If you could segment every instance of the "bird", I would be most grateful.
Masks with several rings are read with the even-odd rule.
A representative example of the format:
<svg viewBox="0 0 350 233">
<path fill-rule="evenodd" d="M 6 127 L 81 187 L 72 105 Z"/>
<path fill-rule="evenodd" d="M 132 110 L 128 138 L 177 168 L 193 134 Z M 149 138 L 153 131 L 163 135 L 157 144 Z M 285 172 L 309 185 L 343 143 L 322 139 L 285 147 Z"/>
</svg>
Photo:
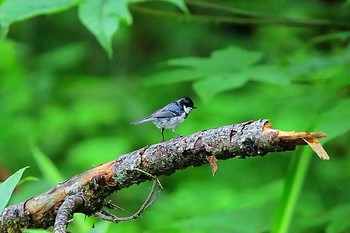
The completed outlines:
<svg viewBox="0 0 350 233">
<path fill-rule="evenodd" d="M 136 125 L 141 124 L 147 122 L 152 122 L 161 130 L 162 138 L 162 142 L 166 141 L 165 140 L 164 133 L 164 129 L 168 129 L 180 137 L 182 137 L 182 135 L 176 132 L 174 129 L 185 120 L 191 111 L 196 108 L 196 107 L 191 99 L 187 97 L 183 97 L 171 103 L 156 111 L 149 116 L 140 120 L 132 122 L 132 124 Z"/>
</svg>

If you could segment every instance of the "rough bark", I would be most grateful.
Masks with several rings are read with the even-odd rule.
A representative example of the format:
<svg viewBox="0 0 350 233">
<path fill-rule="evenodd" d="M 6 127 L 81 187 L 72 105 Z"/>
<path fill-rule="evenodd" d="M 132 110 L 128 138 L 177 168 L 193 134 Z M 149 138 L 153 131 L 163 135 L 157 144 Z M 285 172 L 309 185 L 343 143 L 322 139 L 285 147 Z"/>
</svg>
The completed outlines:
<svg viewBox="0 0 350 233">
<path fill-rule="evenodd" d="M 294 150 L 297 145 L 305 145 L 311 141 L 317 142 L 316 138 L 325 137 L 324 133 L 300 133 L 288 132 L 272 129 L 267 120 L 262 119 L 255 121 L 251 121 L 239 124 L 226 126 L 196 133 L 186 137 L 177 138 L 161 143 L 148 146 L 121 156 L 114 160 L 77 175 L 57 185 L 48 191 L 18 204 L 7 207 L 0 216 L 0 232 L 20 232 L 24 228 L 46 228 L 53 225 L 58 226 L 61 232 L 65 228 L 64 224 L 68 217 L 77 212 L 99 216 L 99 213 L 105 213 L 104 208 L 109 204 L 104 201 L 111 193 L 145 181 L 152 179 L 151 174 L 156 177 L 163 175 L 172 175 L 176 170 L 199 166 L 208 163 L 208 156 L 214 156 L 218 160 L 223 160 L 231 158 L 245 158 L 253 156 L 263 156 L 270 152 L 276 152 Z M 59 213 L 68 213 L 62 215 Z"/>
</svg>

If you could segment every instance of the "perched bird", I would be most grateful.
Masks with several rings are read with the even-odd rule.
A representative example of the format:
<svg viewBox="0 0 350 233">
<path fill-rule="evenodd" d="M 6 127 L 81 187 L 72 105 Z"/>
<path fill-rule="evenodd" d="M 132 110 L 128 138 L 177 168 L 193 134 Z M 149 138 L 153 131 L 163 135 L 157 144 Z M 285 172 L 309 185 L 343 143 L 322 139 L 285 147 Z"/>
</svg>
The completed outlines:
<svg viewBox="0 0 350 233">
<path fill-rule="evenodd" d="M 173 102 L 158 110 L 149 116 L 143 119 L 137 121 L 131 122 L 135 125 L 150 121 L 154 123 L 161 131 L 162 135 L 162 141 L 165 141 L 164 134 L 164 129 L 168 129 L 179 136 L 183 136 L 174 131 L 175 127 L 182 123 L 191 111 L 191 110 L 195 108 L 193 101 L 190 98 L 186 97 L 185 98 L 181 98 L 174 102 Z"/>
</svg>

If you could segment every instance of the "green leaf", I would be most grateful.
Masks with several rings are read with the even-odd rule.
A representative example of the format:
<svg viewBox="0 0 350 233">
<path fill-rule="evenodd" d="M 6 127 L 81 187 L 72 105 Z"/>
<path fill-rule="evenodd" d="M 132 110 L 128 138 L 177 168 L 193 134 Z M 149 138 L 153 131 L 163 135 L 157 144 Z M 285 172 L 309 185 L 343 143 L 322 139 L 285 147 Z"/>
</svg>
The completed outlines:
<svg viewBox="0 0 350 233">
<path fill-rule="evenodd" d="M 342 135 L 350 130 L 350 110 L 349 112 L 350 106 L 350 99 L 345 99 L 343 100 L 338 102 L 334 107 L 322 114 L 318 120 L 316 122 L 315 131 L 321 131 L 326 133 L 327 135 L 326 139 L 321 139 L 323 143 L 327 142 L 337 137 Z"/>
<path fill-rule="evenodd" d="M 167 70 L 149 75 L 148 77 L 143 80 L 143 84 L 147 86 L 158 85 L 167 85 L 176 83 L 192 81 L 199 78 L 203 76 L 204 74 L 195 70 L 184 68 L 178 68 L 180 69 L 171 70 Z"/>
<path fill-rule="evenodd" d="M 186 13 L 189 13 L 189 11 L 184 1 L 185 0 L 162 0 L 168 2 L 176 6 L 181 10 Z"/>
<path fill-rule="evenodd" d="M 8 203 L 17 184 L 21 178 L 23 173 L 28 167 L 24 167 L 12 175 L 2 183 L 0 185 L 0 191 L 1 195 L 0 202 L 0 213 L 2 212 Z"/>
<path fill-rule="evenodd" d="M 293 215 L 302 187 L 311 159 L 312 154 L 313 152 L 307 147 L 303 148 L 300 156 L 294 156 L 291 166 L 289 169 L 279 207 L 276 212 L 274 224 L 273 228 L 272 233 L 284 233 L 289 232 L 291 222 Z"/>
<path fill-rule="evenodd" d="M 82 0 L 57 0 L 53 1 L 33 0 L 27 1 L 29 0 L 5 0 L 0 7 L 0 15 L 1 37 L 4 38 L 8 34 L 9 26 L 15 22 L 27 19 L 36 16 L 44 14 L 51 14 L 59 12 L 70 8 L 74 6 Z"/>
<path fill-rule="evenodd" d="M 88 231 L 86 232 L 91 233 L 107 233 L 109 229 L 112 224 L 113 223 L 105 221 L 101 221 L 96 223 L 94 228 L 92 228 Z"/>
<path fill-rule="evenodd" d="M 26 233 L 51 233 L 51 231 L 42 229 L 23 229 L 23 232 Z"/>
<path fill-rule="evenodd" d="M 320 80 L 320 75 L 330 69 L 341 69 L 344 67 L 347 71 L 348 64 L 350 61 L 350 51 L 346 50 L 339 54 L 334 55 L 330 56 L 314 56 L 302 62 L 298 62 L 290 66 L 289 69 L 290 72 L 297 75 L 307 75 L 308 79 L 312 78 L 318 81 Z M 329 75 L 328 79 L 333 79 L 335 75 Z M 314 75 L 315 73 L 316 71 L 316 75 Z"/>
<path fill-rule="evenodd" d="M 26 177 L 22 179 L 18 182 L 18 185 L 21 185 L 27 182 L 39 181 L 37 180 L 40 180 L 36 177 L 32 176 L 27 176 L 29 177 Z"/>
<path fill-rule="evenodd" d="M 33 145 L 31 146 L 32 154 L 41 172 L 46 179 L 53 185 L 55 185 L 63 180 L 64 180 L 61 174 L 53 162 L 44 154 L 40 151 L 38 147 L 37 147 Z"/>
<path fill-rule="evenodd" d="M 325 232 L 329 233 L 348 232 L 349 232 L 350 228 L 350 223 L 348 220 L 348 219 L 350 215 L 350 204 L 343 203 L 343 204 L 336 207 L 332 210 L 330 214 L 331 216 L 331 220 L 327 227 Z"/>
<path fill-rule="evenodd" d="M 248 51 L 237 47 L 229 47 L 222 50 L 214 51 L 209 58 L 193 57 L 188 57 L 168 60 L 165 64 L 168 69 L 158 73 L 150 75 L 144 80 L 144 84 L 149 85 L 169 84 L 173 83 L 189 81 L 198 81 L 199 83 L 194 85 L 199 95 L 203 93 L 209 85 L 215 84 L 215 77 L 219 77 L 218 83 L 219 87 L 216 88 L 211 86 L 217 90 L 213 90 L 211 97 L 222 90 L 227 90 L 230 88 L 224 88 L 225 84 L 219 82 L 228 80 L 229 82 L 228 86 L 235 88 L 240 86 L 244 79 L 251 77 L 254 79 L 253 71 L 244 75 L 246 77 L 237 77 L 244 73 L 241 71 L 249 71 L 248 69 L 261 59 L 262 55 L 261 53 Z M 229 76 L 235 77 L 234 80 L 230 80 Z M 203 86 L 205 90 L 201 89 Z M 261 71 L 263 67 L 259 70 Z"/>
<path fill-rule="evenodd" d="M 225 75 L 223 74 L 219 76 L 212 76 L 206 79 L 203 79 L 194 83 L 193 88 L 196 92 L 205 102 L 209 101 L 212 97 L 219 93 L 233 89 L 235 89 L 243 86 L 247 81 L 247 77 L 246 75 L 237 73 L 238 74 L 227 74 Z"/>
<path fill-rule="evenodd" d="M 246 68 L 252 65 L 257 62 L 262 58 L 262 52 L 250 51 L 237 47 L 228 47 L 227 49 L 221 50 L 216 51 L 212 53 L 211 58 L 212 56 L 212 60 L 219 62 L 218 63 L 224 65 L 222 66 L 227 67 L 230 65 L 234 68 L 241 69 Z"/>
<path fill-rule="evenodd" d="M 290 84 L 290 76 L 285 70 L 277 66 L 267 65 L 260 65 L 256 64 L 262 57 L 262 53 L 243 49 L 232 46 L 222 50 L 214 51 L 209 58 L 195 57 L 188 57 L 168 60 L 165 64 L 168 69 L 155 74 L 150 75 L 144 79 L 144 85 L 162 85 L 190 81 L 194 81 L 193 88 L 200 97 L 206 102 L 219 93 L 230 90 L 239 88 L 245 85 L 247 81 L 252 80 L 270 84 L 285 86 Z"/>
<path fill-rule="evenodd" d="M 229 47 L 222 50 L 215 51 L 212 53 L 210 58 L 200 58 L 192 57 L 177 59 L 168 60 L 167 64 L 174 66 L 179 66 L 188 67 L 192 68 L 197 69 L 203 72 L 208 72 L 212 74 L 217 72 L 221 72 L 232 71 L 239 69 L 243 69 L 251 66 L 262 58 L 262 54 L 259 52 L 254 52 L 246 50 L 236 47 Z"/>
<path fill-rule="evenodd" d="M 84 26 L 94 35 L 100 44 L 108 54 L 109 57 L 111 58 L 113 54 L 112 47 L 112 39 L 114 35 L 117 31 L 121 22 L 128 24 L 132 24 L 132 18 L 127 6 L 128 0 L 87 0 L 79 5 L 79 17 Z"/>
<path fill-rule="evenodd" d="M 40 151 L 38 147 L 31 143 L 31 148 L 33 156 L 41 172 L 44 176 L 52 185 L 56 185 L 60 182 L 64 180 L 63 177 L 60 172 L 55 165 L 45 154 Z M 75 216 L 75 220 L 74 222 L 78 227 L 79 225 L 79 229 L 83 229 L 87 227 L 84 223 L 83 217 L 79 217 Z"/>
<path fill-rule="evenodd" d="M 70 226 L 72 230 L 69 232 L 88 232 L 90 229 L 89 224 L 90 226 L 94 223 L 91 223 L 91 219 L 87 219 L 87 216 L 85 214 L 79 213 L 75 213 L 73 219 L 73 221 L 74 225 Z"/>
<path fill-rule="evenodd" d="M 259 81 L 265 83 L 279 85 L 283 86 L 290 85 L 290 78 L 288 74 L 282 69 L 276 66 L 263 65 L 259 65 L 259 66 L 252 67 L 250 68 L 246 71 L 249 78 L 251 80 Z"/>
</svg>

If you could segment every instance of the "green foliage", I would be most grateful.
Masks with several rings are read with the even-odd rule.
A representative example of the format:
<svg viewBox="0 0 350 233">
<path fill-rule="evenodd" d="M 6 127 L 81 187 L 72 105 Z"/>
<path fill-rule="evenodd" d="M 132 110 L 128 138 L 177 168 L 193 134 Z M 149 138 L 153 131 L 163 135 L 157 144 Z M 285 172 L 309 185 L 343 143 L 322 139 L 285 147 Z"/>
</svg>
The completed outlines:
<svg viewBox="0 0 350 233">
<path fill-rule="evenodd" d="M 101 45 L 107 52 L 110 58 L 112 57 L 112 38 L 118 29 L 121 21 L 123 21 L 130 25 L 132 21 L 131 16 L 127 8 L 127 0 L 122 1 L 120 0 L 94 1 L 96 0 L 86 0 L 80 5 L 79 10 L 79 15 L 80 19 L 85 26 L 94 34 Z"/>
<path fill-rule="evenodd" d="M 16 22 L 40 15 L 47 14 L 53 14 L 73 7 L 78 6 L 79 18 L 82 23 L 97 39 L 100 44 L 107 53 L 110 58 L 112 58 L 112 39 L 118 30 L 121 23 L 125 23 L 130 26 L 132 22 L 132 17 L 129 11 L 128 6 L 129 3 L 143 1 L 141 0 L 105 0 L 101 1 L 87 0 L 56 0 L 53 2 L 49 2 L 38 0 L 31 1 L 21 0 L 3 0 L 0 4 L 0 33 L 2 39 L 7 35 L 10 25 Z M 185 12 L 188 12 L 187 8 L 183 1 L 184 0 L 164 0 L 177 6 Z"/>
<path fill-rule="evenodd" d="M 311 155 L 312 151 L 304 148 L 300 154 L 300 157 L 294 157 L 291 166 L 287 175 L 283 194 L 282 195 L 279 208 L 276 213 L 276 219 L 274 222 L 274 227 L 272 232 L 277 232 L 282 233 L 287 232 L 290 228 L 291 221 L 300 192 L 302 188 L 303 182 L 311 160 Z"/>
<path fill-rule="evenodd" d="M 37 147 L 31 144 L 32 154 L 37 165 L 43 175 L 51 184 L 51 185 L 55 185 L 60 182 L 64 180 L 62 176 L 57 168 L 53 162 L 44 154 Z"/>
<path fill-rule="evenodd" d="M 340 205 L 338 206 L 330 212 L 330 223 L 327 227 L 325 232 L 329 233 L 346 232 L 350 230 L 350 224 L 348 220 L 347 222 L 347 219 L 350 213 L 350 205 L 348 204 L 344 204 L 346 205 Z"/>
<path fill-rule="evenodd" d="M 345 99 L 338 102 L 334 106 L 323 113 L 319 118 L 317 123 L 316 130 L 323 131 L 327 132 L 327 138 L 323 140 L 325 141 L 329 141 L 338 137 L 344 134 L 350 130 L 350 122 L 346 119 L 350 119 L 350 111 L 343 111 L 346 109 L 350 109 L 350 99 Z M 338 126 L 339 127 L 334 127 L 334 126 L 335 121 Z"/>
<path fill-rule="evenodd" d="M 2 212 L 8 203 L 16 186 L 21 178 L 23 173 L 28 167 L 26 167 L 19 170 L 2 183 L 0 183 L 0 191 L 1 195 L 0 204 L 0 213 Z"/>
<path fill-rule="evenodd" d="M 95 227 L 87 232 L 91 233 L 104 233 L 108 232 L 108 230 L 111 225 L 111 223 L 107 222 L 101 222 L 97 223 Z"/>
<path fill-rule="evenodd" d="M 157 202 L 138 219 L 130 223 L 112 224 L 79 214 L 74 216 L 74 221 L 69 227 L 69 232 L 331 232 L 349 232 L 350 152 L 349 148 L 350 114 L 349 70 L 350 60 L 349 31 L 336 29 L 336 25 L 318 27 L 314 23 L 299 29 L 289 24 L 278 25 L 278 17 L 293 19 L 309 19 L 320 18 L 341 22 L 348 21 L 348 9 L 340 2 L 330 3 L 326 1 L 266 1 L 215 1 L 215 5 L 200 1 L 168 1 L 57 1 L 46 3 L 37 1 L 1 0 L 0 13 L 1 32 L 8 37 L 0 41 L 0 143 L 0 175 L 12 173 L 20 167 L 31 166 L 29 177 L 37 177 L 37 181 L 24 183 L 11 197 L 10 204 L 14 204 L 46 191 L 58 182 L 141 147 L 160 142 L 160 131 L 151 124 L 135 126 L 129 123 L 151 113 L 158 108 L 182 96 L 190 96 L 198 107 L 176 131 L 185 135 L 211 128 L 259 118 L 268 118 L 276 129 L 301 131 L 323 131 L 329 136 L 321 141 L 331 158 L 331 161 L 322 161 L 307 147 L 288 153 L 276 153 L 260 158 L 219 161 L 217 174 L 212 178 L 209 166 L 191 168 L 177 172 L 169 177 L 160 177 L 165 188 Z M 145 183 L 119 192 L 109 198 L 128 212 L 115 212 L 119 216 L 129 216 L 138 209 L 148 194 L 150 183 Z M 230 23 L 220 24 L 221 20 L 242 17 L 248 19 L 271 21 L 271 26 L 262 23 L 241 25 Z M 91 32 L 103 49 L 91 37 L 81 23 Z M 167 140 L 175 136 L 170 132 L 166 132 Z M 0 201 L 8 203 L 1 194 Z M 28 144 L 28 137 L 36 144 Z"/>
<path fill-rule="evenodd" d="M 189 58 L 175 59 L 166 62 L 168 70 L 149 78 L 145 82 L 152 84 L 167 84 L 186 81 L 195 81 L 193 85 L 193 89 L 202 100 L 207 102 L 216 95 L 225 91 L 241 88 L 250 80 L 263 82 L 285 86 L 289 84 L 288 75 L 281 69 L 275 66 L 263 65 L 255 64 L 262 58 L 262 54 L 258 52 L 253 52 L 234 47 L 230 47 L 223 50 L 213 52 L 210 58 L 197 58 L 193 57 Z"/>
<path fill-rule="evenodd" d="M 52 231 L 40 229 L 24 229 L 23 232 L 28 233 L 48 233 Z"/>
<path fill-rule="evenodd" d="M 31 148 L 33 156 L 37 166 L 40 170 L 44 178 L 50 182 L 51 186 L 57 185 L 60 182 L 64 180 L 63 177 L 60 172 L 52 161 L 44 154 L 32 143 Z M 72 227 L 73 229 L 78 228 L 74 230 L 76 231 L 79 229 L 79 231 L 85 231 L 89 230 L 85 223 L 85 216 L 78 215 L 74 215 L 74 223 Z"/>
<path fill-rule="evenodd" d="M 67 9 L 76 5 L 82 0 L 56 0 L 52 2 L 43 1 L 39 0 L 28 1 L 24 0 L 4 0 L 0 6 L 0 15 L 1 37 L 3 38 L 8 34 L 9 26 L 15 22 L 24 20 L 38 15 L 45 14 L 51 14 L 59 12 Z"/>
</svg>

